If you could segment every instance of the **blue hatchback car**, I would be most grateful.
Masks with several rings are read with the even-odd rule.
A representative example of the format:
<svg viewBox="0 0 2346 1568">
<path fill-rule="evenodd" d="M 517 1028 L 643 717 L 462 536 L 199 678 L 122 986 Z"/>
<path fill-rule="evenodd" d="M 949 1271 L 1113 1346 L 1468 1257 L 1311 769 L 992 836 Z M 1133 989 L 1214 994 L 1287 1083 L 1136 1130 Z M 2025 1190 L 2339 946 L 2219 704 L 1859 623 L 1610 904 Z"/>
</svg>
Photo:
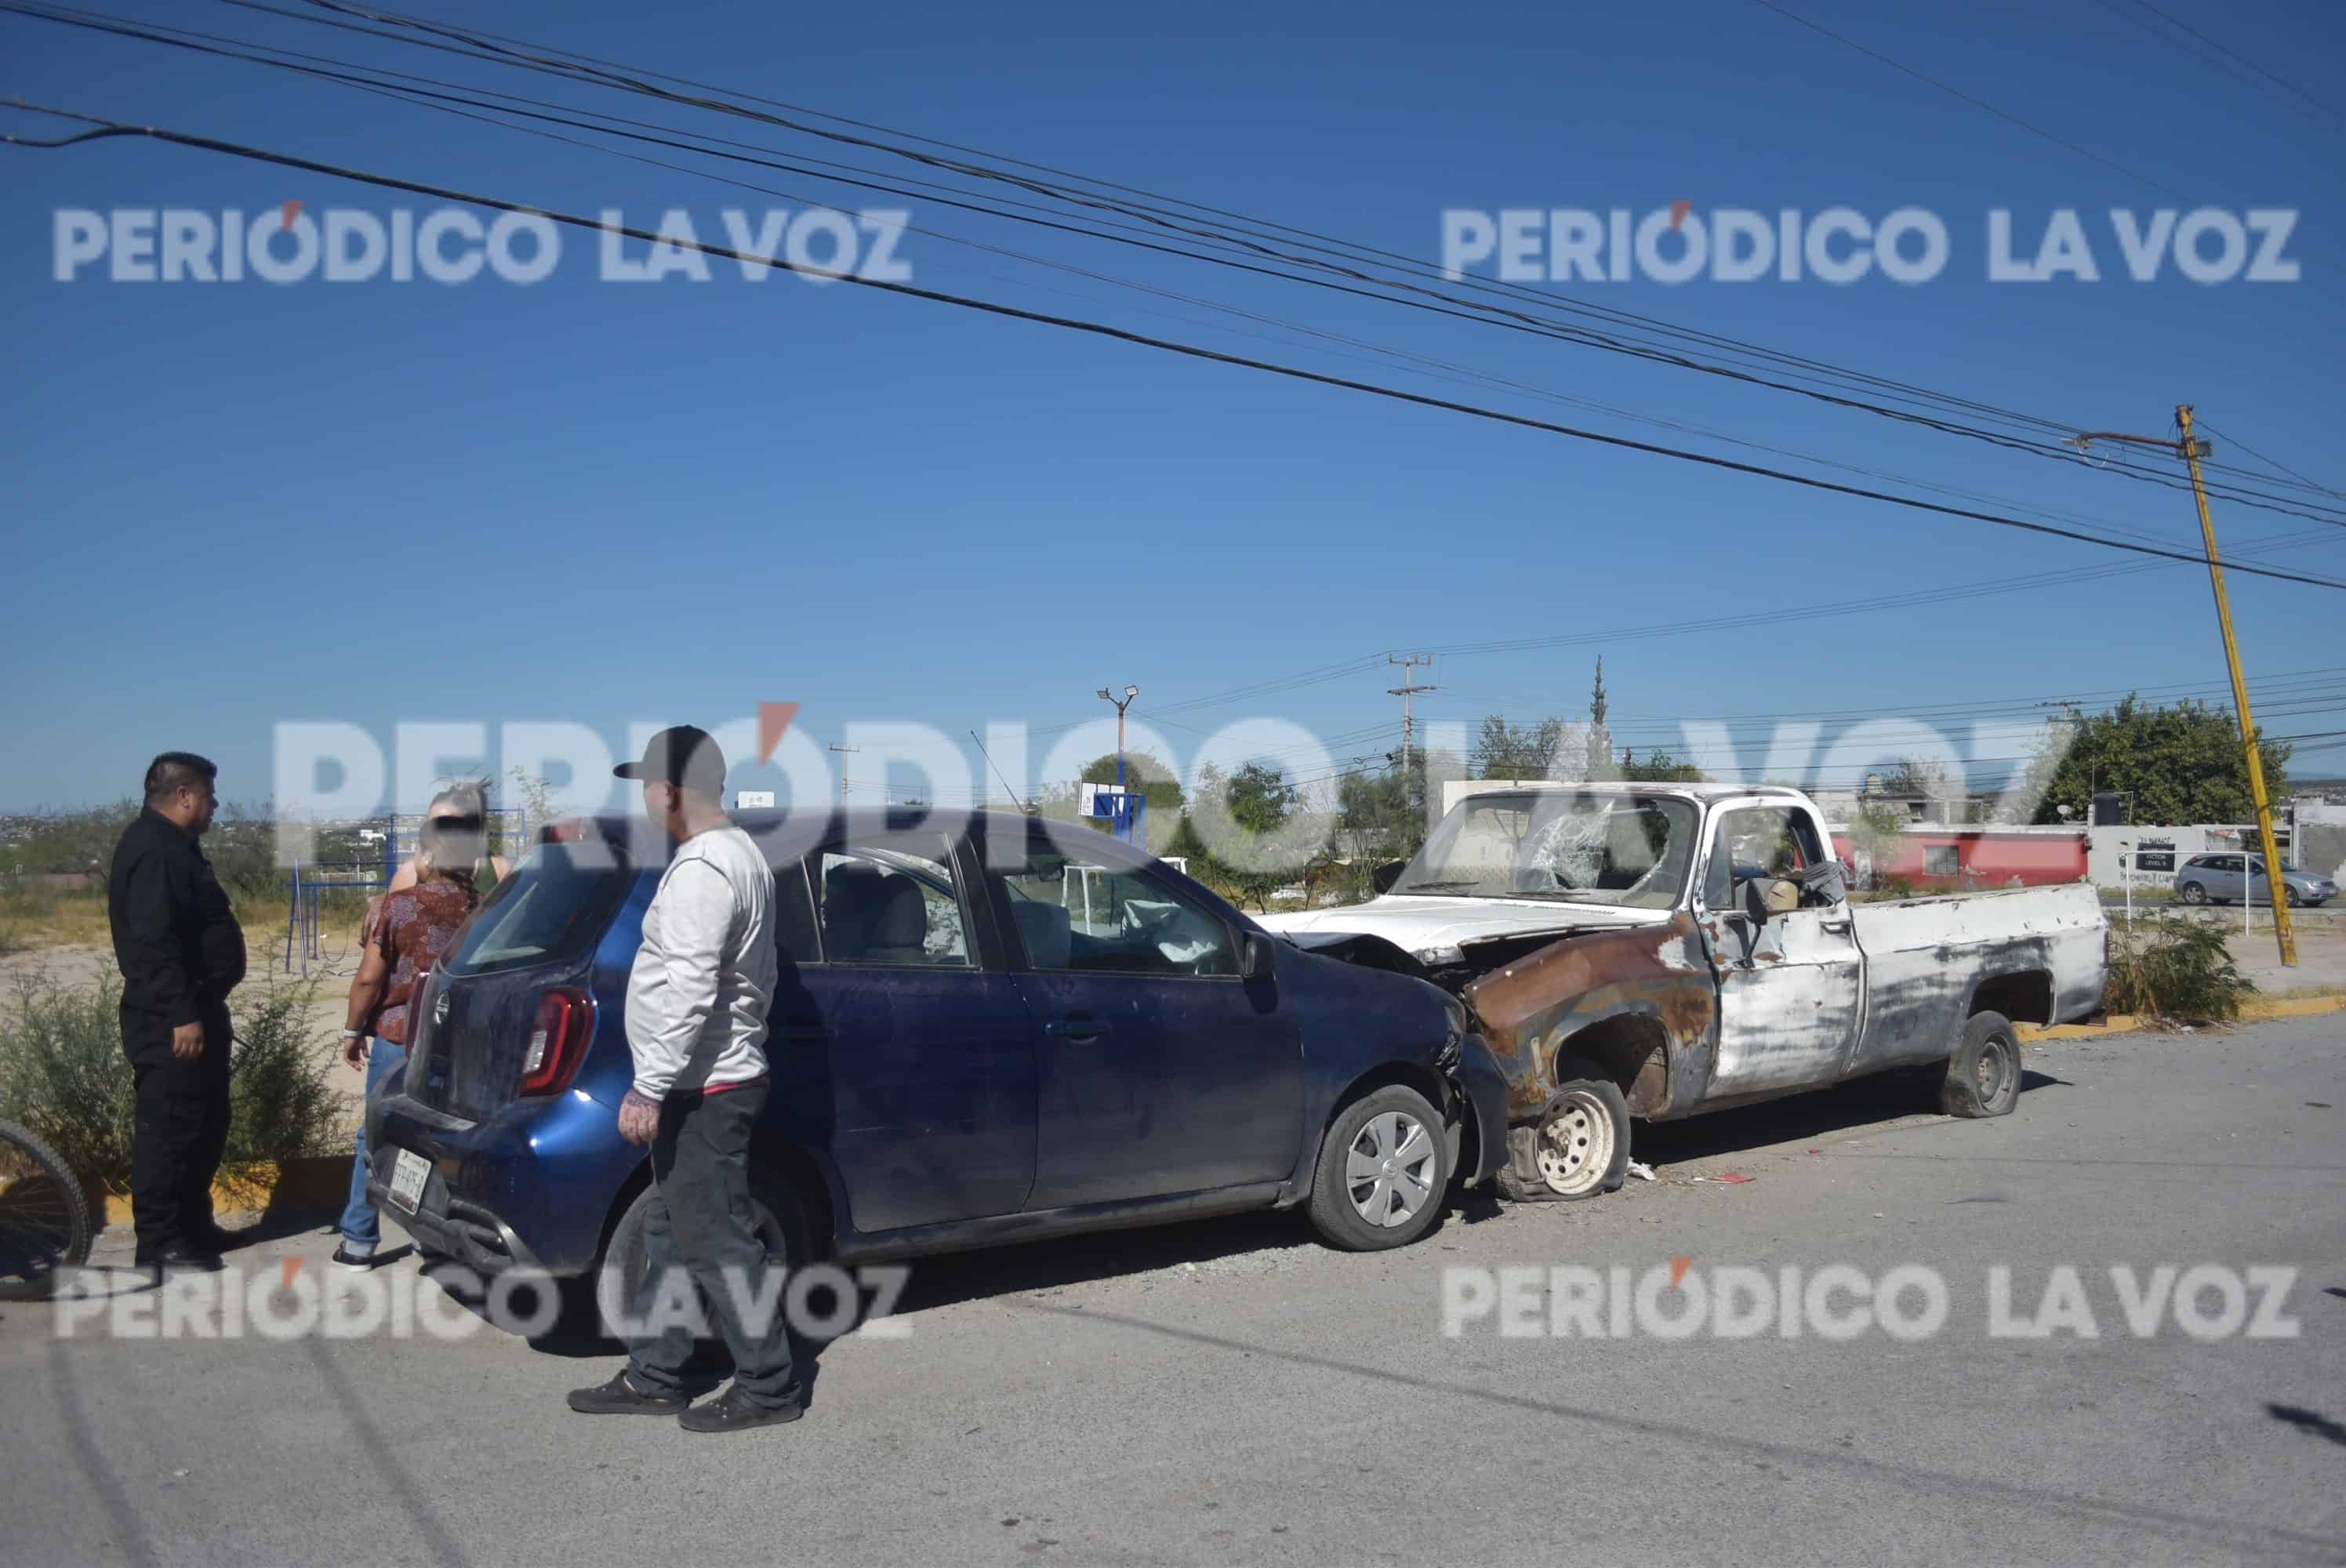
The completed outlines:
<svg viewBox="0 0 2346 1568">
<path fill-rule="evenodd" d="M 1258 1208 L 1303 1207 L 1326 1241 L 1353 1250 L 1402 1246 L 1436 1223 L 1450 1181 L 1480 1182 L 1504 1162 L 1505 1081 L 1459 1003 L 1429 983 L 1374 967 L 1377 955 L 1321 956 L 1272 935 L 1179 871 L 1086 827 L 975 812 L 944 830 L 918 811 L 870 809 L 811 819 L 768 811 L 738 817 L 774 860 L 780 973 L 766 1048 L 773 1084 L 752 1157 L 759 1227 L 776 1257 L 865 1261 Z M 649 1166 L 617 1132 L 616 1109 L 633 1075 L 623 1021 L 627 979 L 660 865 L 637 862 L 627 845 L 661 842 L 640 820 L 597 818 L 552 829 L 482 905 L 424 986 L 406 1071 L 368 1106 L 372 1194 L 423 1247 L 488 1274 L 518 1265 L 578 1277 L 605 1261 L 637 1278 Z"/>
</svg>

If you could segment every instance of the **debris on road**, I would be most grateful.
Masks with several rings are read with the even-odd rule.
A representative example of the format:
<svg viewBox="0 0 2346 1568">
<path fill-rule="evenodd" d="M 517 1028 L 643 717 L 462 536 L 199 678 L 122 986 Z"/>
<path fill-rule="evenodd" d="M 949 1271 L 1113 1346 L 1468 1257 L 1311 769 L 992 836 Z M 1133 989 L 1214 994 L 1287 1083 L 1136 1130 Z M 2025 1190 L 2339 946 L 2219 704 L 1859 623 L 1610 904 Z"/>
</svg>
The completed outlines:
<svg viewBox="0 0 2346 1568">
<path fill-rule="evenodd" d="M 1652 1166 L 1631 1158 L 1627 1164 L 1627 1174 L 1640 1180 L 1654 1181 L 1658 1179 L 1657 1173 Z"/>
<path fill-rule="evenodd" d="M 1725 1173 L 1715 1176 L 1698 1176 L 1690 1179 L 1696 1183 L 1714 1183 L 1730 1185 L 1744 1185 L 1758 1179 L 1750 1175 L 1740 1173 Z"/>
</svg>

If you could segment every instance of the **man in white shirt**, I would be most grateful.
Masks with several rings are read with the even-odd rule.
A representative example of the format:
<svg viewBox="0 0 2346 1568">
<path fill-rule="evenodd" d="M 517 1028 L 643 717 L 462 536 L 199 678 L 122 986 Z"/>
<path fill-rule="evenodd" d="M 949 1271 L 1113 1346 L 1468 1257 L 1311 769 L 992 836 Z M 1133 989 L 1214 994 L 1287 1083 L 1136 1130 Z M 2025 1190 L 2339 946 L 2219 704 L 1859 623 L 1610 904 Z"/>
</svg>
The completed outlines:
<svg viewBox="0 0 2346 1568">
<path fill-rule="evenodd" d="M 689 1328 L 671 1321 L 630 1341 L 628 1365 L 606 1384 L 569 1394 L 570 1408 L 585 1413 L 673 1414 L 691 1431 L 736 1431 L 797 1420 L 802 1405 L 777 1292 L 765 1289 L 766 1248 L 753 1232 L 747 1166 L 751 1135 L 769 1089 L 763 1043 L 778 970 L 772 918 L 772 873 L 758 846 L 721 809 L 726 763 L 714 739 L 695 727 L 675 727 L 652 737 L 642 760 L 615 768 L 616 776 L 641 780 L 647 813 L 678 842 L 647 912 L 627 991 L 626 1025 L 636 1076 L 617 1112 L 620 1135 L 650 1149 L 654 1182 L 646 1227 L 647 1273 L 633 1309 L 637 1323 L 655 1326 L 677 1315 L 660 1310 L 661 1289 L 680 1268 L 688 1272 L 732 1353 L 735 1379 L 720 1398 L 694 1408 L 681 1377 L 694 1343 Z"/>
</svg>

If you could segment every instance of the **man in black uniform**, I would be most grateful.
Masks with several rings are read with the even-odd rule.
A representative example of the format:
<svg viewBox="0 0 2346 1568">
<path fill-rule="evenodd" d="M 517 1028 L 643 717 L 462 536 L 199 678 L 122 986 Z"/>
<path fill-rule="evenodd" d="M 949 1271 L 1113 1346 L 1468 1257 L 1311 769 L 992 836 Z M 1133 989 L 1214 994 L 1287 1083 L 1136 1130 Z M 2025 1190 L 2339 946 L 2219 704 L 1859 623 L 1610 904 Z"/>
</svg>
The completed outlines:
<svg viewBox="0 0 2346 1568">
<path fill-rule="evenodd" d="M 168 752 L 155 758 L 145 777 L 145 809 L 122 834 L 114 854 L 107 890 L 112 936 L 124 983 L 119 1013 L 125 1052 L 135 1072 L 136 1105 L 131 1181 L 137 1265 L 152 1270 L 219 1268 L 218 1254 L 228 1239 L 214 1224 L 209 1190 L 226 1143 L 230 1116 L 229 1071 L 231 1033 L 226 997 L 245 974 L 246 946 L 228 898 L 198 845 L 217 810 L 216 766 L 193 753 Z"/>
</svg>

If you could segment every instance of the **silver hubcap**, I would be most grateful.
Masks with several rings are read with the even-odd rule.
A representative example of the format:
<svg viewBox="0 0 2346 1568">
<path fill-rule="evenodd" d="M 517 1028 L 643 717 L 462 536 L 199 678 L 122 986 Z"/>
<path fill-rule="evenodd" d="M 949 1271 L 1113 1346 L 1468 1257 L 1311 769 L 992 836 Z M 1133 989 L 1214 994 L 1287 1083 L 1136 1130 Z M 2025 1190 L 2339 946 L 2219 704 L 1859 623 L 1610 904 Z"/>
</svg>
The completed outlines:
<svg viewBox="0 0 2346 1568">
<path fill-rule="evenodd" d="M 1577 1196 L 1596 1188 L 1612 1165 L 1616 1144 L 1616 1128 L 1602 1102 L 1584 1092 L 1570 1095 L 1541 1130 L 1537 1165 L 1547 1186 L 1559 1195 Z"/>
<path fill-rule="evenodd" d="M 1373 1116 L 1361 1128 L 1348 1152 L 1346 1172 L 1349 1194 L 1357 1210 L 1370 1224 L 1382 1227 L 1400 1227 L 1414 1217 L 1433 1197 L 1438 1146 L 1424 1126 L 1413 1117 L 1395 1111 Z"/>
</svg>

